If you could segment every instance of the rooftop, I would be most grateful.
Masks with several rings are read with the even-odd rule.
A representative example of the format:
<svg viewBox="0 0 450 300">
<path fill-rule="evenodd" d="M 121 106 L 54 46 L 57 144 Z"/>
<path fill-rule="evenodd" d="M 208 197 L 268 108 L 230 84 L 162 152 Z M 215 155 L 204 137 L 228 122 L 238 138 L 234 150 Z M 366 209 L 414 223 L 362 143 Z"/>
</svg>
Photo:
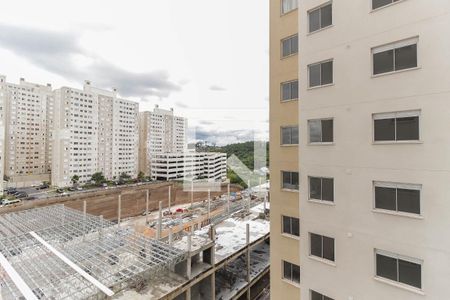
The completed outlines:
<svg viewBox="0 0 450 300">
<path fill-rule="evenodd" d="M 0 215 L 0 283 L 2 299 L 16 299 L 23 296 L 27 299 L 76 299 L 93 297 L 104 294 L 111 296 L 118 291 L 133 287 L 141 282 L 151 280 L 157 275 L 185 258 L 185 252 L 161 242 L 147 238 L 135 232 L 130 228 L 120 227 L 112 222 L 59 205 L 51 206 Z"/>
</svg>

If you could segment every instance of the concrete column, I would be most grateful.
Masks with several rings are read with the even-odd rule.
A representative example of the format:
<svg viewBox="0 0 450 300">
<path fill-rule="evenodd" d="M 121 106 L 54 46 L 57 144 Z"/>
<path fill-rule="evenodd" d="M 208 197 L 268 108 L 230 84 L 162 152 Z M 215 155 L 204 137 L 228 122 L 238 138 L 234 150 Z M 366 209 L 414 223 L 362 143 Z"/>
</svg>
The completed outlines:
<svg viewBox="0 0 450 300">
<path fill-rule="evenodd" d="M 172 227 L 169 227 L 169 245 L 172 246 L 173 242 L 173 236 Z"/>
<path fill-rule="evenodd" d="M 148 224 L 149 212 L 149 190 L 146 190 L 146 225 Z"/>
<path fill-rule="evenodd" d="M 186 300 L 191 300 L 191 287 L 190 287 L 186 290 L 185 299 Z"/>
<path fill-rule="evenodd" d="M 121 218 L 121 194 L 119 194 L 118 197 L 118 215 L 117 220 L 118 226 L 120 226 Z"/>
<path fill-rule="evenodd" d="M 210 228 L 210 237 L 214 244 L 211 249 L 211 265 L 214 266 L 215 264 L 215 252 L 216 234 L 215 227 L 213 224 Z"/>
<path fill-rule="evenodd" d="M 187 266 L 186 271 L 188 280 L 189 278 L 190 280 L 192 275 L 191 272 L 191 260 L 192 262 L 191 253 L 191 246 L 192 240 L 191 232 L 189 232 L 187 238 L 187 249 L 188 255 L 187 262 Z"/>
<path fill-rule="evenodd" d="M 169 185 L 168 194 L 168 209 L 170 213 L 171 210 L 171 187 L 173 186 Z"/>
<path fill-rule="evenodd" d="M 207 202 L 208 210 L 208 220 L 210 220 L 211 201 L 210 190 L 209 188 L 208 191 L 208 204 Z"/>
<path fill-rule="evenodd" d="M 216 293 L 215 288 L 215 273 L 214 271 L 211 275 L 211 295 L 210 299 L 213 300 L 217 299 L 216 298 L 215 293 Z"/>
<path fill-rule="evenodd" d="M 266 211 L 266 207 L 267 203 L 266 205 L 267 201 L 267 194 L 264 195 L 264 200 L 263 205 L 264 213 L 264 215 Z"/>
<path fill-rule="evenodd" d="M 193 200 L 194 196 L 193 198 L 194 188 L 194 183 L 192 178 L 191 185 L 191 209 L 193 206 Z"/>
<path fill-rule="evenodd" d="M 87 203 L 85 199 L 83 202 L 83 241 L 85 240 L 86 230 L 87 213 Z"/>
<path fill-rule="evenodd" d="M 159 201 L 159 210 L 158 215 L 157 232 L 157 239 L 159 239 L 161 238 L 162 230 L 162 201 Z"/>
<path fill-rule="evenodd" d="M 99 216 L 100 220 L 100 226 L 101 224 L 99 231 L 99 238 L 102 239 L 103 235 L 103 224 L 104 218 L 103 220 L 103 215 L 101 215 Z"/>
</svg>

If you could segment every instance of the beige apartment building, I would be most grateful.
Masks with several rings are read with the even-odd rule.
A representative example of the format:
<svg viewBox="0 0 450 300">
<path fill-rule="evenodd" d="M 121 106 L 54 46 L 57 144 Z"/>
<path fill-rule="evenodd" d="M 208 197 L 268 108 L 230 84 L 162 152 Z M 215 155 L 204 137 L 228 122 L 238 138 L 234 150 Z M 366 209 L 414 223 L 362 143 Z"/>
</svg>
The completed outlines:
<svg viewBox="0 0 450 300">
<path fill-rule="evenodd" d="M 432 300 L 449 299 L 450 259 L 450 241 L 448 233 L 450 226 L 450 136 L 450 75 L 450 38 L 450 0 L 390 0 L 337 1 L 312 0 L 299 2 L 299 51 L 302 57 L 299 63 L 300 85 L 300 208 L 302 214 L 300 235 L 301 299 L 322 300 Z M 285 295 L 272 299 L 291 299 Z M 271 243 L 276 245 L 275 236 L 271 236 Z M 278 200 L 273 193 L 273 203 Z M 275 281 L 279 274 L 272 274 Z"/>
<path fill-rule="evenodd" d="M 50 169 L 51 149 L 47 146 L 50 136 L 49 125 L 49 117 L 52 113 L 53 95 L 51 84 L 43 85 L 27 82 L 21 77 L 19 84 L 8 83 L 5 76 L 1 76 L 1 83 L 3 92 L 2 110 L 4 114 L 4 126 L 2 129 L 6 143 L 3 147 L 5 161 L 3 165 L 4 173 L 8 180 L 8 185 L 16 187 L 28 186 L 50 180 Z"/>
<path fill-rule="evenodd" d="M 299 299 L 300 291 L 299 220 L 299 201 L 298 128 L 299 119 L 298 104 L 298 19 L 297 0 L 270 0 L 270 156 L 271 242 L 271 274 L 271 299 Z"/>
</svg>

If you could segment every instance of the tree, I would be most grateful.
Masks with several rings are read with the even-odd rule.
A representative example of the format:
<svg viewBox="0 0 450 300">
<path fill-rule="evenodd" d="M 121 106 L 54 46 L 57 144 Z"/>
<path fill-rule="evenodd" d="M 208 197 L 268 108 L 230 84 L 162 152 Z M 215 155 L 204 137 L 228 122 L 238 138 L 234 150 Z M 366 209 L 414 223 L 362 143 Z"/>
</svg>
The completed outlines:
<svg viewBox="0 0 450 300">
<path fill-rule="evenodd" d="M 138 181 L 143 181 L 145 176 L 145 174 L 141 171 L 139 172 L 137 177 Z"/>
<path fill-rule="evenodd" d="M 75 175 L 72 176 L 71 181 L 73 184 L 73 185 L 77 185 L 79 181 L 80 177 L 79 176 L 75 174 Z"/>
<path fill-rule="evenodd" d="M 121 173 L 119 177 L 119 181 L 126 181 L 130 179 L 131 177 L 130 175 L 124 172 L 122 173 Z"/>
<path fill-rule="evenodd" d="M 91 176 L 91 180 L 95 182 L 96 185 L 100 185 L 106 181 L 106 180 L 102 172 L 97 172 L 95 173 Z"/>
</svg>

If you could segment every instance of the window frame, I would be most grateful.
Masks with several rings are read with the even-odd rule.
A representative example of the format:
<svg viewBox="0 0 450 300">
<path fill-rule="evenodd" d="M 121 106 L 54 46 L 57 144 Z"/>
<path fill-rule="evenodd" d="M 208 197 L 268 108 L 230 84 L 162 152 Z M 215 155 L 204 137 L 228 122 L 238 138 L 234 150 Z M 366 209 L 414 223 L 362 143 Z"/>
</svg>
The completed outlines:
<svg viewBox="0 0 450 300">
<path fill-rule="evenodd" d="M 374 277 L 375 279 L 394 286 L 414 291 L 418 292 L 422 294 L 424 290 L 424 260 L 403 255 L 388 251 L 379 249 L 374 249 Z M 420 288 L 415 286 L 404 283 L 399 281 L 400 275 L 399 260 L 420 265 Z M 394 280 L 384 277 L 378 275 L 377 262 L 377 255 L 379 255 L 394 259 L 397 261 L 396 267 L 397 275 L 397 280 Z"/>
<path fill-rule="evenodd" d="M 281 181 L 280 179 L 281 185 L 281 190 L 288 191 L 293 191 L 297 192 L 299 191 L 300 181 L 300 175 L 298 171 L 291 171 L 281 170 Z M 298 185 L 297 189 L 295 189 L 284 187 L 284 173 L 289 173 L 290 175 L 291 183 L 292 181 L 292 173 L 297 173 L 298 179 Z M 292 183 L 291 184 L 292 186 Z"/>
<path fill-rule="evenodd" d="M 334 144 L 334 134 L 335 130 L 334 121 L 334 117 L 328 117 L 330 118 L 325 118 L 311 119 L 307 120 L 308 142 L 308 144 L 311 145 L 330 145 Z M 311 130 L 310 125 L 312 121 L 320 121 L 321 129 L 321 141 L 319 142 L 312 142 L 311 139 Z M 332 123 L 333 126 L 331 134 L 332 134 L 332 141 L 330 142 L 324 142 L 323 139 L 323 132 L 322 121 L 330 121 L 331 119 Z"/>
<path fill-rule="evenodd" d="M 281 39 L 280 42 L 280 59 L 286 59 L 290 57 L 294 56 L 298 54 L 299 47 L 298 46 L 298 33 L 296 33 Z M 291 39 L 295 37 L 297 37 L 297 52 L 293 52 L 291 51 L 288 55 L 284 56 L 283 55 L 283 42 Z M 291 43 L 291 47 L 292 49 L 292 45 Z"/>
<path fill-rule="evenodd" d="M 299 218 L 290 216 L 282 215 L 281 222 L 282 229 L 281 231 L 282 235 L 284 235 L 297 239 L 299 239 L 300 235 L 300 219 Z M 292 228 L 293 228 L 292 219 L 297 219 L 299 224 L 298 231 L 299 234 L 297 235 L 293 234 L 292 231 L 293 231 Z M 284 218 L 289 218 L 290 226 L 290 230 L 291 232 L 285 232 L 284 229 Z"/>
<path fill-rule="evenodd" d="M 408 111 L 403 111 L 379 113 L 372 113 L 372 129 L 373 127 L 372 142 L 374 144 L 391 144 L 414 143 L 422 143 L 422 134 L 421 136 L 422 128 L 422 117 L 421 110 L 406 110 Z M 397 119 L 407 118 L 408 117 L 418 117 L 419 122 L 418 127 L 418 140 L 397 140 Z M 395 132 L 394 130 L 395 140 L 376 140 L 375 135 L 376 134 L 375 123 L 376 120 L 385 120 L 388 119 L 395 119 Z"/>
<path fill-rule="evenodd" d="M 307 11 L 308 30 L 307 35 L 310 35 L 327 29 L 333 26 L 334 25 L 333 20 L 334 22 L 333 13 L 333 1 L 328 1 L 326 2 L 308 10 Z M 331 24 L 324 27 L 320 27 L 320 28 L 313 31 L 311 31 L 310 20 L 311 13 L 317 10 L 321 11 L 320 12 L 319 18 L 319 22 L 320 24 L 322 20 L 322 16 L 321 9 L 329 5 L 330 5 L 331 5 Z M 322 26 L 321 24 L 319 25 Z"/>
<path fill-rule="evenodd" d="M 280 16 L 283 16 L 288 14 L 296 10 L 298 10 L 298 0 L 296 0 L 297 5 L 296 6 L 296 7 L 288 11 L 284 12 L 283 11 L 283 1 L 285 0 L 280 0 Z"/>
<path fill-rule="evenodd" d="M 336 252 L 336 239 L 333 237 L 328 236 L 321 234 L 310 232 L 308 232 L 309 242 L 309 250 L 308 257 L 314 259 L 319 260 L 319 261 L 333 265 L 335 265 L 337 257 Z M 324 255 L 324 237 L 328 238 L 333 240 L 333 254 L 334 260 L 331 260 L 323 257 Z M 311 241 L 312 235 L 316 235 L 321 237 L 321 256 L 317 256 L 313 254 L 312 253 L 312 243 Z"/>
<path fill-rule="evenodd" d="M 382 76 L 390 75 L 419 69 L 420 67 L 419 50 L 420 52 L 420 40 L 418 35 L 411 37 L 380 45 L 372 47 L 370 50 L 371 56 L 371 77 L 376 78 Z M 397 70 L 395 70 L 395 51 L 403 47 L 409 46 L 416 45 L 416 66 L 414 67 Z M 385 52 L 390 50 L 394 50 L 393 65 L 394 70 L 382 73 L 375 74 L 374 61 L 374 55 L 376 54 Z M 401 0 L 399 1 L 405 1 Z"/>
<path fill-rule="evenodd" d="M 299 100 L 299 80 L 297 79 L 293 79 L 295 80 L 291 80 L 283 82 L 280 83 L 280 102 L 284 103 L 286 102 L 295 101 Z M 292 95 L 292 84 L 294 83 L 297 82 L 297 98 L 292 98 L 284 100 L 283 97 L 283 87 L 284 85 L 289 84 L 290 86 L 290 91 Z"/>
<path fill-rule="evenodd" d="M 290 125 L 286 126 L 280 126 L 280 146 L 284 146 L 282 147 L 289 146 L 298 146 L 299 144 L 299 126 L 297 125 Z M 283 129 L 290 129 L 290 139 L 291 143 L 283 143 Z M 293 128 L 297 128 L 297 143 L 292 143 L 292 130 Z"/>
<path fill-rule="evenodd" d="M 313 176 L 308 176 L 308 201 L 316 203 L 331 205 L 335 205 L 335 192 L 334 177 Z M 323 200 L 323 183 L 323 179 L 331 179 L 333 182 L 333 199 L 332 201 L 328 200 Z M 321 181 L 321 197 L 322 199 L 319 199 L 311 198 L 311 178 L 320 179 Z"/>
<path fill-rule="evenodd" d="M 282 279 L 288 282 L 297 286 L 301 285 L 300 284 L 301 278 L 301 271 L 300 266 L 283 259 L 281 260 L 282 268 Z M 299 280 L 298 282 L 293 280 L 293 267 L 298 267 L 299 271 Z M 289 264 L 291 268 L 291 278 L 286 278 L 285 275 L 285 263 Z"/>
<path fill-rule="evenodd" d="M 383 213 L 401 216 L 405 216 L 419 218 L 423 218 L 423 203 L 422 186 L 421 184 L 403 183 L 392 182 L 382 181 L 373 181 L 373 205 L 372 209 L 374 212 Z M 392 188 L 397 190 L 400 189 L 415 190 L 419 191 L 419 202 L 420 212 L 419 214 L 408 212 L 398 210 L 398 197 L 396 193 L 396 210 L 392 210 L 380 208 L 376 208 L 376 187 L 387 188 Z"/>
<path fill-rule="evenodd" d="M 334 85 L 334 58 L 330 58 L 325 60 L 313 63 L 307 65 L 307 78 L 308 90 L 314 89 L 331 86 Z M 331 83 L 329 83 L 323 84 L 322 82 L 318 85 L 314 86 L 311 86 L 310 70 L 312 66 L 314 66 L 318 65 L 323 66 L 321 65 L 329 62 L 333 63 L 332 64 L 332 74 L 331 72 L 332 79 Z M 322 81 L 322 72 L 322 68 L 320 68 L 320 81 Z"/>
<path fill-rule="evenodd" d="M 404 1 L 406 0 L 392 0 L 392 2 L 388 4 L 375 8 L 373 6 L 373 0 L 370 0 L 370 8 L 371 12 L 375 12 L 384 8 L 386 8 L 397 4 Z"/>
<path fill-rule="evenodd" d="M 309 291 L 311 292 L 309 293 L 310 295 L 309 299 L 311 300 L 313 295 L 313 293 L 319 294 L 321 296 L 322 300 L 328 300 L 326 299 L 334 300 L 334 299 L 321 293 L 311 289 Z"/>
</svg>

